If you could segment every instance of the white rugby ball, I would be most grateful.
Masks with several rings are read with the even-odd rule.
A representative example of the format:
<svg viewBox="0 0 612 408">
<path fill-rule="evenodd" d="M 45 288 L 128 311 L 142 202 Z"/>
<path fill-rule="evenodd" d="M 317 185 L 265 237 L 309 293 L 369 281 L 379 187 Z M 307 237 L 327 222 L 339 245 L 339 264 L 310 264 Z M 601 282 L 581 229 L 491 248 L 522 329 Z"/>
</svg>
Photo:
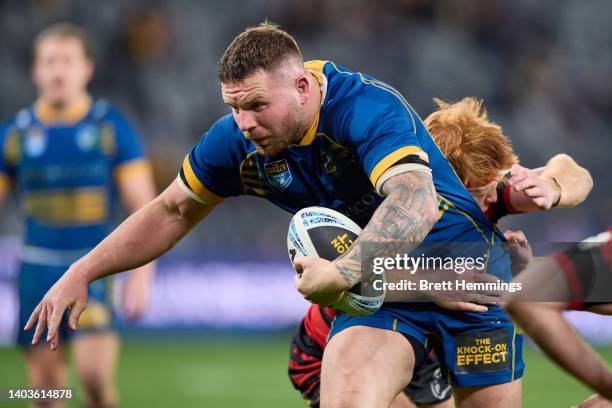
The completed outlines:
<svg viewBox="0 0 612 408">
<path fill-rule="evenodd" d="M 327 208 L 314 206 L 305 208 L 297 212 L 291 220 L 287 237 L 288 250 L 291 261 L 297 256 L 315 256 L 332 261 L 347 251 L 350 246 L 357 238 L 362 230 L 356 223 L 344 215 L 334 210 Z M 352 315 L 368 315 L 377 311 L 384 303 L 385 291 L 376 291 L 369 287 L 366 294 L 362 293 L 362 284 L 358 284 L 344 293 L 343 297 L 331 307 L 337 310 Z M 380 275 L 380 279 L 384 279 L 384 275 Z"/>
</svg>

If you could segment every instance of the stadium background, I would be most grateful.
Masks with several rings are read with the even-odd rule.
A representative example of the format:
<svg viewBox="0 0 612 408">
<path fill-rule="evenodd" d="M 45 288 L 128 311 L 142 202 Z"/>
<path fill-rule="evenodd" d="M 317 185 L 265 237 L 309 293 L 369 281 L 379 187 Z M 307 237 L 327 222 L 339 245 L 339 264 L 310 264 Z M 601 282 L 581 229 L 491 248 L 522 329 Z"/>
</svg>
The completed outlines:
<svg viewBox="0 0 612 408">
<path fill-rule="evenodd" d="M 596 185 L 588 200 L 576 209 L 524 216 L 505 221 L 501 226 L 524 230 L 532 242 L 574 241 L 597 232 L 611 224 L 612 197 L 608 175 L 612 146 L 612 52 L 611 3 L 605 0 L 476 1 L 424 0 L 254 0 L 241 2 L 204 0 L 142 1 L 29 0 L 0 2 L 2 41 L 0 47 L 0 118 L 5 119 L 34 99 L 36 93 L 30 82 L 31 42 L 37 32 L 52 22 L 69 21 L 85 26 L 92 34 L 96 67 L 91 93 L 108 98 L 131 116 L 145 138 L 160 190 L 174 178 L 184 155 L 215 119 L 228 111 L 221 101 L 215 64 L 232 37 L 245 27 L 269 18 L 296 36 L 306 59 L 329 59 L 352 69 L 366 72 L 397 87 L 424 118 L 433 109 L 432 96 L 454 101 L 466 95 L 483 98 L 492 119 L 504 127 L 524 165 L 537 168 L 555 153 L 567 152 L 591 171 Z M 307 306 L 291 286 L 292 272 L 286 256 L 285 234 L 290 216 L 252 197 L 229 200 L 160 262 L 150 311 L 135 325 L 122 325 L 127 340 L 118 372 L 124 406 L 256 406 L 277 407 L 303 406 L 284 375 L 290 332 Z M 20 228 L 13 199 L 0 211 L 0 343 L 0 389 L 26 385 L 20 356 L 12 346 L 16 309 L 14 283 Z M 525 392 L 525 407 L 570 406 L 588 392 L 553 368 L 536 352 L 529 350 Z M 604 345 L 612 341 L 612 329 L 608 319 L 575 314 L 572 318 L 589 339 Z M 609 362 L 612 358 L 612 349 L 603 348 Z"/>
</svg>

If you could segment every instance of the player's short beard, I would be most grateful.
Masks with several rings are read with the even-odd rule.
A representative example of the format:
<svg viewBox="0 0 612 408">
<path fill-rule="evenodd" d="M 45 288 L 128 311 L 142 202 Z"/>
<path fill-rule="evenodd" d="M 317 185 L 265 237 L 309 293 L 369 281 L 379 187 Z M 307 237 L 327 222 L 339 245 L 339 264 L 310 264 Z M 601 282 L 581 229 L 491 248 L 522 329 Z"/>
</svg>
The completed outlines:
<svg viewBox="0 0 612 408">
<path fill-rule="evenodd" d="M 305 134 L 305 133 L 310 125 L 305 123 L 305 113 L 301 106 L 296 104 L 290 108 L 288 113 L 283 120 L 279 128 L 278 134 L 272 134 L 273 145 L 268 147 L 268 151 L 260 146 L 256 145 L 256 148 L 259 154 L 273 157 L 279 154 L 292 144 L 297 144 Z M 273 147 L 273 150 L 269 150 L 269 147 Z"/>
</svg>

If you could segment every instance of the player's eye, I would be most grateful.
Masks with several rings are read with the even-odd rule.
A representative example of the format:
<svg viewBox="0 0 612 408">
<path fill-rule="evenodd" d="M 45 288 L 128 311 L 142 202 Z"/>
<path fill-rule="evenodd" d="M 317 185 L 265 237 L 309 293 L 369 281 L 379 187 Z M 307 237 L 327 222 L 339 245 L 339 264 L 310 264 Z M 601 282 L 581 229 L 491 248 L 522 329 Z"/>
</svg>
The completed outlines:
<svg viewBox="0 0 612 408">
<path fill-rule="evenodd" d="M 256 112 L 260 112 L 261 111 L 265 108 L 266 104 L 261 102 L 256 102 L 250 106 L 250 110 L 252 110 Z"/>
</svg>

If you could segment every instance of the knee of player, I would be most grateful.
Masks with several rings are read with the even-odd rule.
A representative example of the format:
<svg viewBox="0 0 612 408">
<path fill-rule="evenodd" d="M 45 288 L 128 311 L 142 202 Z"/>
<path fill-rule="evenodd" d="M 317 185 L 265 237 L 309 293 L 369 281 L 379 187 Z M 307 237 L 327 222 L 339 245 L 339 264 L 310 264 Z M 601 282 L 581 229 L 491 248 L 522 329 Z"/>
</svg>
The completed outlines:
<svg viewBox="0 0 612 408">
<path fill-rule="evenodd" d="M 92 406 L 93 407 L 112 407 L 116 405 L 116 395 L 113 383 L 107 379 L 94 373 L 81 373 L 81 379 L 87 398 Z"/>
<path fill-rule="evenodd" d="M 372 398 L 368 398 L 364 393 L 362 389 L 363 385 L 360 387 L 354 384 L 337 388 L 333 395 L 325 395 L 325 392 L 321 396 L 321 406 L 337 408 L 356 408 L 375 407 L 380 406 L 380 401 L 376 401 Z"/>
</svg>

